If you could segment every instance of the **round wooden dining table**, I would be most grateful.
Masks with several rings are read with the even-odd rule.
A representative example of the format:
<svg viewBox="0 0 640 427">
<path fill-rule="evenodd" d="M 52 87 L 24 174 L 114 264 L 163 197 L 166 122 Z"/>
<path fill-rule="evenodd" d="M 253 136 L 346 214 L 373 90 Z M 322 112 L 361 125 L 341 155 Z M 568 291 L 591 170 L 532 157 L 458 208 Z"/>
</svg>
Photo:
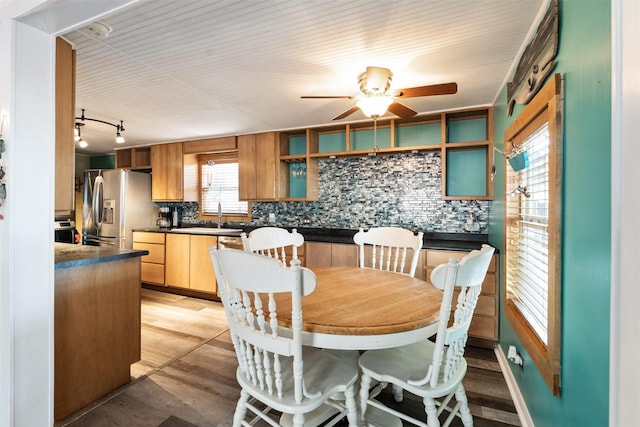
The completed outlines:
<svg viewBox="0 0 640 427">
<path fill-rule="evenodd" d="M 315 291 L 302 298 L 303 336 L 303 344 L 321 348 L 348 350 L 364 350 L 394 347 L 412 343 L 433 336 L 437 331 L 437 323 L 443 292 L 430 283 L 401 274 L 368 268 L 348 267 L 311 267 L 317 279 Z M 276 296 L 279 323 L 287 328 L 291 326 L 290 299 Z"/>
</svg>

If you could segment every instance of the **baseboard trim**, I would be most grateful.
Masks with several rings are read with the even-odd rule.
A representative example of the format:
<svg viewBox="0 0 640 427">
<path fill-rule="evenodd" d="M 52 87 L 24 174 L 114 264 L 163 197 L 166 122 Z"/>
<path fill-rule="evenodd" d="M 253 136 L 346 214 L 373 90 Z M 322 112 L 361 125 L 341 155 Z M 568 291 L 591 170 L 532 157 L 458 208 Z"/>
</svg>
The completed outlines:
<svg viewBox="0 0 640 427">
<path fill-rule="evenodd" d="M 534 424 L 522 395 L 520 391 L 508 361 L 500 345 L 496 345 L 494 351 L 509 390 L 522 426 L 523 427 L 534 427 Z"/>
</svg>

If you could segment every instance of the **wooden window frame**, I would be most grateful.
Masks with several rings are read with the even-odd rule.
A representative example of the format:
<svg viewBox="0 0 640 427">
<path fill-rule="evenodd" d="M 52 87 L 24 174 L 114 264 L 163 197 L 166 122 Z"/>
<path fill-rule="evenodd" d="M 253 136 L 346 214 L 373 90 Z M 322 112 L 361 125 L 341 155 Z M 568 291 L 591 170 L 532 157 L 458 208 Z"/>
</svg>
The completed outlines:
<svg viewBox="0 0 640 427">
<path fill-rule="evenodd" d="M 503 265 L 503 275 L 505 282 L 503 289 L 503 298 L 505 315 L 554 396 L 559 396 L 561 389 L 561 274 L 562 254 L 561 250 L 562 202 L 562 80 L 561 74 L 555 74 L 525 108 L 504 132 L 505 150 L 508 142 L 516 143 L 534 131 L 540 123 L 547 122 L 549 133 L 549 233 L 548 280 L 547 344 L 545 345 L 525 319 L 513 302 L 507 298 L 506 286 L 507 268 L 509 252 L 505 250 L 505 261 Z M 503 247 L 507 249 L 507 228 L 509 224 L 507 216 L 507 206 L 505 202 L 504 243 Z M 504 193 L 509 191 L 505 172 Z M 510 165 L 505 158 L 505 171 Z"/>
<path fill-rule="evenodd" d="M 204 215 L 204 204 L 202 198 L 202 165 L 205 164 L 210 160 L 227 163 L 233 162 L 238 164 L 238 156 L 237 149 L 233 151 L 198 155 L 197 162 L 198 166 L 197 171 L 197 184 L 199 208 L 199 219 L 210 221 L 217 221 L 217 215 Z M 251 220 L 251 202 L 247 202 L 247 215 L 226 215 L 223 213 L 222 217 L 224 221 L 235 221 L 242 222 Z"/>
</svg>

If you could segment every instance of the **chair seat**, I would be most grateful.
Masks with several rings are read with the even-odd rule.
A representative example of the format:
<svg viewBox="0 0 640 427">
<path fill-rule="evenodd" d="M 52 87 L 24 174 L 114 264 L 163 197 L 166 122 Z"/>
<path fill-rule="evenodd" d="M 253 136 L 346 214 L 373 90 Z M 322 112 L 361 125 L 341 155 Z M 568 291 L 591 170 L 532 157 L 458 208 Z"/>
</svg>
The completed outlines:
<svg viewBox="0 0 640 427">
<path fill-rule="evenodd" d="M 303 347 L 304 373 L 304 381 L 308 386 L 307 392 L 314 397 L 306 399 L 300 404 L 295 403 L 294 392 L 292 358 L 282 358 L 283 394 L 282 398 L 269 394 L 267 390 L 262 390 L 243 374 L 239 367 L 236 373 L 237 380 L 243 389 L 251 390 L 251 394 L 266 405 L 281 412 L 294 413 L 306 413 L 322 405 L 328 398 L 336 393 L 345 391 L 347 387 L 355 384 L 358 378 L 358 370 L 357 366 L 320 349 L 308 347 Z"/>
<path fill-rule="evenodd" d="M 409 392 L 422 397 L 432 395 L 439 396 L 448 394 L 455 390 L 464 377 L 467 366 L 466 361 L 462 359 L 453 375 L 445 383 L 440 379 L 436 387 L 430 387 L 428 383 L 423 386 L 412 385 L 408 381 L 416 381 L 424 378 L 432 362 L 435 345 L 432 341 L 426 340 L 395 348 L 366 351 L 359 359 L 359 365 L 363 372 L 380 381 L 398 385 Z"/>
</svg>

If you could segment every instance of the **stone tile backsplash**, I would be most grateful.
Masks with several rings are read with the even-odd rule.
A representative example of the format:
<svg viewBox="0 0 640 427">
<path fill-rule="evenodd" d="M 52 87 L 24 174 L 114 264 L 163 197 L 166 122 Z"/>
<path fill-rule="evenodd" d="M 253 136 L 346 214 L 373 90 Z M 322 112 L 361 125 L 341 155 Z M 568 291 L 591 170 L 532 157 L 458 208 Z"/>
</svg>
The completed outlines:
<svg viewBox="0 0 640 427">
<path fill-rule="evenodd" d="M 445 201 L 441 199 L 441 157 L 439 153 L 418 153 L 358 158 L 339 158 L 319 161 L 319 200 L 307 202 L 253 202 L 250 225 L 259 226 L 269 225 L 287 227 L 308 227 L 353 229 L 380 226 L 401 226 L 415 231 L 457 233 L 466 233 L 464 225 L 470 215 L 479 226 L 477 233 L 487 233 L 490 202 L 481 200 L 465 201 Z M 207 222 L 198 219 L 198 204 L 191 202 L 172 204 L 181 210 L 183 224 L 203 224 Z M 275 222 L 269 222 L 269 213 L 275 213 Z"/>
</svg>

